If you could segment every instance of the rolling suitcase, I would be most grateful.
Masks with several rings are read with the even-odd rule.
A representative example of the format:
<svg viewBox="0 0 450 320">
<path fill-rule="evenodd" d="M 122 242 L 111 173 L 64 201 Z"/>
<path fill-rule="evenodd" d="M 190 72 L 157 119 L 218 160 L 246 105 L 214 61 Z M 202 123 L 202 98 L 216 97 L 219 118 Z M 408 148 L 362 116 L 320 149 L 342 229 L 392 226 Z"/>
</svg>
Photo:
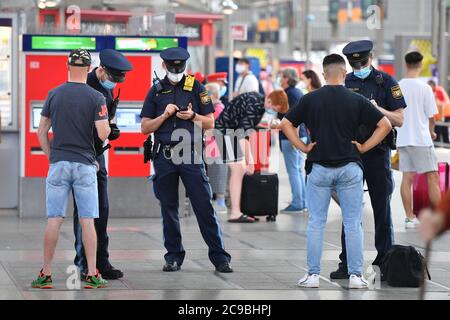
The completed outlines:
<svg viewBox="0 0 450 320">
<path fill-rule="evenodd" d="M 278 213 L 278 197 L 279 183 L 277 174 L 263 173 L 257 172 L 252 175 L 245 175 L 244 177 L 241 198 L 241 209 L 242 213 L 252 217 L 259 216 L 267 216 L 266 221 L 276 221 L 276 217 Z"/>
<path fill-rule="evenodd" d="M 421 210 L 430 206 L 428 191 L 427 179 L 425 174 L 416 174 L 413 184 L 413 213 L 418 217 Z M 449 164 L 441 162 L 438 164 L 439 184 L 442 197 L 445 194 L 449 187 Z"/>
</svg>

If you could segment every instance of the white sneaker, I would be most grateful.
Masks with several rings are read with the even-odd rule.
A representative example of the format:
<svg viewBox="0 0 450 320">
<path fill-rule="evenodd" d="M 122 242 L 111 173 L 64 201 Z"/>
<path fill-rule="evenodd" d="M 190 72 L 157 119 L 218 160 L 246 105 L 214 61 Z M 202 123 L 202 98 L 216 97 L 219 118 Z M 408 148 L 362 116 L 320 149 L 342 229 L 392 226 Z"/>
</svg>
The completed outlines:
<svg viewBox="0 0 450 320">
<path fill-rule="evenodd" d="M 319 275 L 315 274 L 310 275 L 310 274 L 307 273 L 305 276 L 298 281 L 298 285 L 299 287 L 310 288 L 319 288 Z"/>
<path fill-rule="evenodd" d="M 420 221 L 415 217 L 412 219 L 408 218 L 405 218 L 405 228 L 408 229 L 413 229 L 420 225 Z"/>
<path fill-rule="evenodd" d="M 228 208 L 225 206 L 220 206 L 216 204 L 214 204 L 215 211 L 220 214 L 225 213 L 229 212 L 228 211 Z"/>
<path fill-rule="evenodd" d="M 367 289 L 368 287 L 368 282 L 363 276 L 351 275 L 349 279 L 349 289 Z"/>
</svg>

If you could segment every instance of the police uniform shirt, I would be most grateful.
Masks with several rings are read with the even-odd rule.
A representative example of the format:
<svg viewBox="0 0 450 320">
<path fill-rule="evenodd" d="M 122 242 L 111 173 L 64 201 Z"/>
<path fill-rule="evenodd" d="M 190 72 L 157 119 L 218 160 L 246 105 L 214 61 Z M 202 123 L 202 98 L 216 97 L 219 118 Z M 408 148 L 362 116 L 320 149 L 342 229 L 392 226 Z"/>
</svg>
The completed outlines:
<svg viewBox="0 0 450 320">
<path fill-rule="evenodd" d="M 98 79 L 96 73 L 96 69 L 98 68 L 94 68 L 89 74 L 88 72 L 87 80 L 87 84 L 94 89 L 99 92 L 105 97 L 107 107 L 112 101 L 113 99 L 113 92 L 114 91 L 105 89 L 100 83 Z M 95 126 L 94 127 L 94 143 L 99 146 L 103 145 L 103 142 L 98 136 L 97 130 Z"/>
<path fill-rule="evenodd" d="M 372 67 L 372 70 L 369 76 L 365 79 L 361 79 L 355 76 L 353 72 L 346 75 L 345 86 L 352 91 L 360 94 L 370 100 L 374 99 L 379 106 L 389 111 L 394 111 L 402 108 L 406 108 L 406 103 L 399 85 L 395 79 L 389 75 Z M 358 139 L 359 142 L 364 142 L 374 131 L 375 127 L 368 130 L 361 129 Z"/>
<path fill-rule="evenodd" d="M 394 78 L 387 74 L 372 67 L 372 71 L 366 79 L 361 79 L 355 76 L 353 72 L 348 74 L 345 81 L 345 86 L 349 89 L 364 96 L 370 100 L 375 100 L 379 106 L 389 111 L 394 111 L 407 106 L 398 83 Z"/>
<path fill-rule="evenodd" d="M 200 115 L 207 115 L 215 112 L 215 110 L 208 92 L 203 85 L 198 82 L 194 77 L 185 75 L 177 85 L 172 85 L 166 76 L 161 82 L 163 87 L 161 92 L 156 92 L 155 87 L 152 87 L 146 97 L 140 116 L 143 117 L 154 119 L 163 114 L 168 104 L 174 104 L 179 107 L 187 107 L 191 102 L 193 111 Z M 172 132 L 177 129 L 187 129 L 191 134 L 193 139 L 194 127 L 194 122 L 189 120 L 183 120 L 174 115 L 166 120 L 155 133 L 155 139 L 163 144 L 175 144 L 179 141 L 171 141 Z"/>
<path fill-rule="evenodd" d="M 105 89 L 100 83 L 100 82 L 97 77 L 96 72 L 97 68 L 94 68 L 89 74 L 88 72 L 87 80 L 87 84 L 93 88 L 101 93 L 102 93 L 106 100 L 106 104 L 109 105 L 113 100 L 113 92 L 114 91 Z"/>
</svg>

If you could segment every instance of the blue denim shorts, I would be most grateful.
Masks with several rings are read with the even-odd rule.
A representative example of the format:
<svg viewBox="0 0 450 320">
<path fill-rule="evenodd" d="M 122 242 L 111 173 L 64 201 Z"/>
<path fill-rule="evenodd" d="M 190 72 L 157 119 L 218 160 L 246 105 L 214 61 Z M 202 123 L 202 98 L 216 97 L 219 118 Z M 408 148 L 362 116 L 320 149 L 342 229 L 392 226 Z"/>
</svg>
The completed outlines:
<svg viewBox="0 0 450 320">
<path fill-rule="evenodd" d="M 65 217 L 65 214 L 69 195 L 72 189 L 78 209 L 78 214 L 80 218 L 98 218 L 99 214 L 99 208 L 97 182 L 96 165 L 88 165 L 76 162 L 60 161 L 50 165 L 46 182 L 46 195 L 47 217 L 50 218 Z"/>
</svg>

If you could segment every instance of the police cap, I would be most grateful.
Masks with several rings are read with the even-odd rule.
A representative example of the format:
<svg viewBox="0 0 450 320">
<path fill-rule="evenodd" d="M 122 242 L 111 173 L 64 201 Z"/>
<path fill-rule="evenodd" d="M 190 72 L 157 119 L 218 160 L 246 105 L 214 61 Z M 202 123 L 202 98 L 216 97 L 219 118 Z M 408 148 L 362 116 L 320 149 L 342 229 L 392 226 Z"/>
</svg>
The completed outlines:
<svg viewBox="0 0 450 320">
<path fill-rule="evenodd" d="M 115 50 L 111 49 L 105 49 L 100 52 L 99 56 L 100 58 L 100 65 L 105 68 L 112 81 L 117 82 L 124 82 L 126 72 L 132 70 L 132 66 L 128 59 L 121 53 Z"/>
<path fill-rule="evenodd" d="M 160 57 L 162 58 L 166 65 L 169 72 L 176 73 L 181 73 L 185 71 L 186 65 L 186 60 L 190 58 L 190 55 L 186 49 L 179 47 L 169 48 L 164 50 L 160 53 Z"/>
<path fill-rule="evenodd" d="M 356 41 L 348 43 L 343 49 L 343 53 L 348 59 L 349 63 L 352 67 L 359 68 L 368 63 L 369 55 L 373 48 L 373 42 L 369 40 L 359 40 L 361 41 Z"/>
</svg>

